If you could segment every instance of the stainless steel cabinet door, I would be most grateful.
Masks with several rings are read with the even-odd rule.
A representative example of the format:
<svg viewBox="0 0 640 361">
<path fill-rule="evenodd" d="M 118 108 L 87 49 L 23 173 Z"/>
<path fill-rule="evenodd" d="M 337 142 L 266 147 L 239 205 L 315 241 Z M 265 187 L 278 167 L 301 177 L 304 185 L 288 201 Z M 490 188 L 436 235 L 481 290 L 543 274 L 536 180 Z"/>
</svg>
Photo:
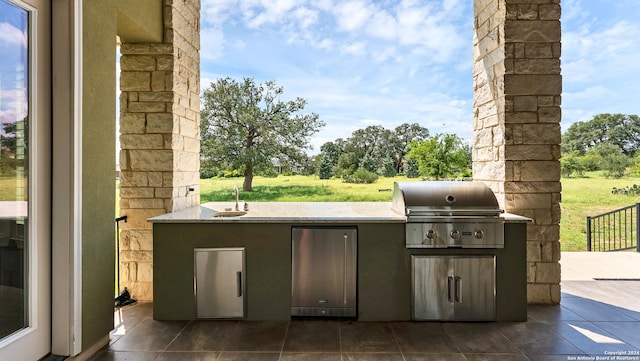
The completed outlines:
<svg viewBox="0 0 640 361">
<path fill-rule="evenodd" d="M 495 320 L 495 263 L 493 255 L 486 257 L 457 257 L 453 258 L 455 271 L 454 280 L 455 319 L 463 321 L 484 321 Z"/>
<path fill-rule="evenodd" d="M 449 257 L 412 256 L 413 264 L 412 276 L 413 282 L 413 316 L 415 320 L 450 320 L 454 318 L 454 308 L 451 279 L 448 277 L 453 275 L 453 263 Z"/>
<path fill-rule="evenodd" d="M 195 249 L 195 289 L 197 318 L 244 318 L 244 287 L 245 283 L 244 276 L 244 248 L 213 248 L 209 249 Z"/>
<path fill-rule="evenodd" d="M 443 320 L 482 321 L 495 320 L 495 256 L 412 256 L 413 304 L 413 320 Z"/>
</svg>

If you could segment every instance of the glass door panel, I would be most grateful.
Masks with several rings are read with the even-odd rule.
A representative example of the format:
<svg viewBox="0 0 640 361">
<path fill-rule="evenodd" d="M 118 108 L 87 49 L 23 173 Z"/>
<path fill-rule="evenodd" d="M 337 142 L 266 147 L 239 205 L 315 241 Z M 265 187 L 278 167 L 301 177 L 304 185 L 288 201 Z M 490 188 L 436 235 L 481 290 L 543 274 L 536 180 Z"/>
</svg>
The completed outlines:
<svg viewBox="0 0 640 361">
<path fill-rule="evenodd" d="M 50 0 L 0 0 L 0 278 L 0 360 L 19 359 L 39 359 L 50 351 L 51 329 L 50 301 L 51 297 L 51 206 L 50 201 L 51 175 L 51 113 Z"/>
<path fill-rule="evenodd" d="M 0 305 L 0 339 L 27 326 L 26 302 L 28 297 L 24 287 L 28 285 L 25 269 L 27 264 L 25 249 L 28 244 L 25 228 L 28 212 L 28 142 L 26 130 L 29 124 L 29 15 L 28 11 L 6 0 L 0 0 L 0 31 L 5 34 L 0 37 L 0 53 L 4 55 L 0 61 Z"/>
</svg>

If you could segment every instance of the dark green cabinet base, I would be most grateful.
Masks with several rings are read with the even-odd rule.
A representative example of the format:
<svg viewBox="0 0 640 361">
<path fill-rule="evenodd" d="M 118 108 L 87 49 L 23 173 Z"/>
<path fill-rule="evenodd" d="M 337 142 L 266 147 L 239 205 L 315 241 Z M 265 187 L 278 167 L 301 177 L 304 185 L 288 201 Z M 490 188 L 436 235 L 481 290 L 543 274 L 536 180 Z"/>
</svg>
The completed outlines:
<svg viewBox="0 0 640 361">
<path fill-rule="evenodd" d="M 193 253 L 195 248 L 218 248 L 245 247 L 245 296 L 247 320 L 291 320 L 291 226 L 318 226 L 318 224 L 286 223 L 153 223 L 154 243 L 154 320 L 192 320 L 196 318 L 196 305 L 194 293 L 194 260 Z M 467 255 L 480 254 L 496 256 L 496 321 L 526 321 L 526 223 L 507 223 L 505 231 L 507 238 L 503 249 L 468 250 L 454 249 L 406 249 L 404 239 L 405 223 L 362 223 L 346 224 L 342 223 L 338 226 L 352 225 L 358 227 L 357 304 L 357 319 L 363 321 L 411 321 L 411 254 L 438 255 Z"/>
</svg>

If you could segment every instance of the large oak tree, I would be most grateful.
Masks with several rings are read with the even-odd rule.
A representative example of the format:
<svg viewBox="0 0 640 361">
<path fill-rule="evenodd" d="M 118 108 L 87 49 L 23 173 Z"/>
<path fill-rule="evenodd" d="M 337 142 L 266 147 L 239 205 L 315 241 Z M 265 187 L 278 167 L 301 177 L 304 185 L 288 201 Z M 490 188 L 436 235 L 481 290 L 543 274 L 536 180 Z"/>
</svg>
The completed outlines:
<svg viewBox="0 0 640 361">
<path fill-rule="evenodd" d="M 201 115 L 201 161 L 206 164 L 222 164 L 233 169 L 240 169 L 244 176 L 243 191 L 252 191 L 252 182 L 255 172 L 272 168 L 275 158 L 282 164 L 293 165 L 302 161 L 306 155 L 305 150 L 310 149 L 309 139 L 324 125 L 317 114 L 296 114 L 304 109 L 307 103 L 305 99 L 299 98 L 289 101 L 282 101 L 283 88 L 272 81 L 257 85 L 252 78 L 244 78 L 241 82 L 228 78 L 215 80 L 203 93 Z"/>
<path fill-rule="evenodd" d="M 612 114 L 600 114 L 595 116 L 590 121 L 581 121 L 573 123 L 562 136 L 562 149 L 563 153 L 574 153 L 579 155 L 583 155 L 588 151 L 605 144 L 616 146 L 626 155 L 631 155 L 640 149 L 640 117 L 636 115 Z"/>
</svg>

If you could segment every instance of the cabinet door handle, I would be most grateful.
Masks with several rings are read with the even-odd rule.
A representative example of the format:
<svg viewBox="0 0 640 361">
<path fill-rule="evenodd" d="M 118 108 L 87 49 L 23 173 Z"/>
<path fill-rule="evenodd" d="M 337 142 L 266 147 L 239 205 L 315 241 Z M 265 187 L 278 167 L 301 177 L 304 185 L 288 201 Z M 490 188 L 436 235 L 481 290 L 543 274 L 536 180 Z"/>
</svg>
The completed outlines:
<svg viewBox="0 0 640 361">
<path fill-rule="evenodd" d="M 346 307 L 347 303 L 347 282 L 348 280 L 347 275 L 348 257 L 347 253 L 348 249 L 348 235 L 346 232 L 344 235 L 344 247 L 343 268 L 343 303 Z"/>
<path fill-rule="evenodd" d="M 236 273 L 237 289 L 237 297 L 242 297 L 242 273 L 243 272 L 239 271 Z"/>
<path fill-rule="evenodd" d="M 452 303 L 454 302 L 452 296 L 453 293 L 455 293 L 455 289 L 452 293 L 452 287 L 456 286 L 455 285 L 454 277 L 452 276 L 448 276 L 447 281 L 447 296 L 448 302 Z"/>
<path fill-rule="evenodd" d="M 457 276 L 454 277 L 455 283 L 455 301 L 459 303 L 462 303 L 462 281 L 461 277 Z"/>
</svg>

